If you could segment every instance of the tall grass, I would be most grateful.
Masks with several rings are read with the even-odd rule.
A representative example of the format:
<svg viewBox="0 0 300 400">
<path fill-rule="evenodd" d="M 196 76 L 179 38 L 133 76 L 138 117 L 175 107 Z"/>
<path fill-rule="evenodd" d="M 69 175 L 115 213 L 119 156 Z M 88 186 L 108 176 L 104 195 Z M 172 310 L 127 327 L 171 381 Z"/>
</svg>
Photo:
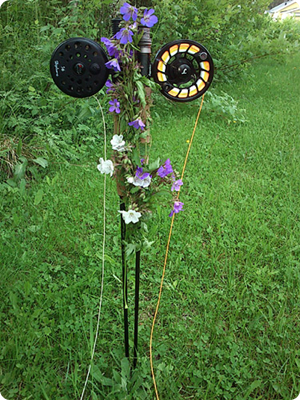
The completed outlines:
<svg viewBox="0 0 300 400">
<path fill-rule="evenodd" d="M 298 89 L 300 80 L 299 57 L 279 60 L 269 59 L 252 66 L 247 77 L 223 89 L 239 101 L 239 108 L 244 110 L 245 123 L 237 120 L 229 113 L 225 120 L 204 108 L 188 164 L 181 196 L 185 211 L 176 218 L 162 300 L 154 336 L 154 362 L 158 388 L 162 399 L 226 399 L 230 400 L 263 399 L 294 399 L 300 393 L 299 374 L 300 358 L 298 322 L 300 273 L 299 268 L 299 160 L 300 148 L 298 111 L 300 104 Z M 6 399 L 79 399 L 92 350 L 101 276 L 102 178 L 96 169 L 97 157 L 93 154 L 84 154 L 76 163 L 52 163 L 38 180 L 22 188 L 1 184 L 0 222 L 1 236 L 0 250 L 1 268 L 0 293 L 0 390 Z M 154 399 L 148 359 L 148 345 L 151 322 L 156 302 L 169 224 L 168 209 L 161 206 L 154 217 L 155 243 L 142 259 L 139 365 L 131 374 L 127 360 L 123 358 L 122 299 L 118 203 L 114 182 L 109 182 L 107 190 L 107 245 L 103 313 L 97 350 L 86 399 Z M 156 96 L 153 109 L 153 156 L 170 157 L 174 166 L 180 172 L 199 104 L 174 105 Z M 129 270 L 130 333 L 133 333 L 133 268 Z M 97 156 L 102 156 L 103 151 L 100 145 Z"/>
</svg>

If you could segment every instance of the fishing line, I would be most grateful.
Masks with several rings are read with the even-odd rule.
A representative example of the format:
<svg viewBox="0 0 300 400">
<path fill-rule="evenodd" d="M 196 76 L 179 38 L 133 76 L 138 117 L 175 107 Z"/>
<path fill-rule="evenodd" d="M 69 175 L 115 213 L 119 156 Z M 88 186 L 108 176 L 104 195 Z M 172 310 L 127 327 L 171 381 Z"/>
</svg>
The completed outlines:
<svg viewBox="0 0 300 400">
<path fill-rule="evenodd" d="M 159 400 L 159 396 L 156 382 L 153 364 L 153 359 L 152 346 L 154 329 L 157 317 L 159 306 L 160 304 L 163 285 L 166 269 L 166 265 L 167 263 L 170 244 L 171 237 L 174 223 L 175 213 L 173 213 L 169 233 L 166 250 L 163 269 L 159 292 L 158 299 L 153 319 L 151 330 L 149 346 L 150 354 L 150 359 L 151 373 L 154 387 L 157 400 Z M 195 134 L 202 108 L 204 100 L 204 93 L 202 99 L 197 116 L 194 127 L 189 144 L 184 163 L 182 171 L 181 178 L 183 180 L 184 175 L 189 155 Z M 180 188 L 179 189 L 176 200 L 177 201 L 179 200 Z"/>
<path fill-rule="evenodd" d="M 101 314 L 103 297 L 104 278 L 105 254 L 106 229 L 106 174 L 104 174 L 103 202 L 103 230 L 102 253 L 102 268 L 101 285 L 99 302 L 97 322 L 95 338 L 94 339 L 94 343 L 91 356 L 90 365 L 89 365 L 83 390 L 81 395 L 80 400 L 84 400 L 83 399 L 89 378 L 92 365 L 95 353 L 97 341 L 98 340 L 100 323 Z M 97 97 L 94 96 L 98 104 L 99 108 L 101 112 L 103 123 L 104 145 L 104 158 L 106 161 L 106 155 L 107 151 L 106 150 L 107 143 L 106 138 L 106 128 L 104 115 L 103 110 L 99 101 Z"/>
</svg>

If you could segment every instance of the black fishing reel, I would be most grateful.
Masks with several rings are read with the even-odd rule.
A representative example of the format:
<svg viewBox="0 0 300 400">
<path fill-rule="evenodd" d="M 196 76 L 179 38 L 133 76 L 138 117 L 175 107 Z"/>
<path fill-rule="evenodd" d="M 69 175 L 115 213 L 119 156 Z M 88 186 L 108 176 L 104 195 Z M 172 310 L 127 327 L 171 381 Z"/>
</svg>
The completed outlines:
<svg viewBox="0 0 300 400">
<path fill-rule="evenodd" d="M 109 75 L 109 71 L 105 65 L 108 59 L 104 50 L 97 42 L 86 38 L 72 38 L 65 41 L 58 46 L 53 53 L 50 62 L 50 72 L 55 83 L 61 91 L 73 97 L 82 98 L 91 96 L 98 92 L 104 85 Z"/>
<path fill-rule="evenodd" d="M 161 87 L 162 94 L 171 100 L 181 102 L 186 102 L 194 100 L 204 94 L 209 87 L 213 79 L 214 69 L 213 61 L 209 53 L 205 47 L 195 41 L 189 40 L 178 40 L 169 43 L 162 47 L 156 55 L 155 60 L 152 66 L 152 77 Z"/>
</svg>

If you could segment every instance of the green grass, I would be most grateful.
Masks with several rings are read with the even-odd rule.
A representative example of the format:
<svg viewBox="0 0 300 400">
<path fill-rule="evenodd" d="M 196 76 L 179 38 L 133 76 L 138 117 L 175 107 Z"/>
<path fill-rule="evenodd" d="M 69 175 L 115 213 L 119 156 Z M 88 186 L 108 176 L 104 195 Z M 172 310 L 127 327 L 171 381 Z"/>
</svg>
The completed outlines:
<svg viewBox="0 0 300 400">
<path fill-rule="evenodd" d="M 161 304 L 153 341 L 155 373 L 161 399 L 271 400 L 296 398 L 300 391 L 299 304 L 300 269 L 299 254 L 300 171 L 299 162 L 300 148 L 299 95 L 300 69 L 298 56 L 282 61 L 267 59 L 250 67 L 248 76 L 223 89 L 239 101 L 239 108 L 244 110 L 246 122 L 234 121 L 234 117 L 222 118 L 203 109 L 188 163 L 181 195 L 185 211 L 176 217 Z M 0 205 L 1 248 L 0 317 L 0 392 L 8 399 L 79 399 L 87 371 L 94 334 L 101 278 L 101 255 L 103 212 L 103 178 L 96 169 L 96 156 L 88 154 L 75 165 L 50 164 L 45 176 L 22 191 L 1 186 L 3 200 Z M 107 249 L 103 310 L 94 368 L 85 399 L 154 399 L 148 356 L 150 328 L 156 303 L 170 221 L 167 208 L 160 207 L 153 219 L 153 226 L 158 226 L 154 245 L 142 257 L 139 360 L 138 368 L 130 378 L 129 367 L 123 357 L 122 298 L 118 202 L 114 182 L 109 181 L 107 191 Z M 170 158 L 176 169 L 181 170 L 199 104 L 173 105 L 162 98 L 156 98 L 153 110 L 153 157 Z M 134 280 L 133 265 L 130 265 L 129 288 L 130 336 L 132 349 Z M 102 156 L 104 151 L 100 148 L 97 156 Z"/>
</svg>

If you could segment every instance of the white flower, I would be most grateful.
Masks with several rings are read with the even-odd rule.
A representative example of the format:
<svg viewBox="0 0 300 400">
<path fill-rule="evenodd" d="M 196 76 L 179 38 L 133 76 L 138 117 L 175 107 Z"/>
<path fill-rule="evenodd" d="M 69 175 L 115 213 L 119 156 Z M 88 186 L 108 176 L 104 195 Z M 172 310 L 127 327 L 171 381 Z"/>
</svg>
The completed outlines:
<svg viewBox="0 0 300 400">
<path fill-rule="evenodd" d="M 141 213 L 134 210 L 131 210 L 127 211 L 118 211 L 122 214 L 123 220 L 124 220 L 126 224 L 133 223 L 137 223 L 140 217 L 141 217 Z"/>
<path fill-rule="evenodd" d="M 147 187 L 151 184 L 151 177 L 149 176 L 143 179 L 143 183 L 142 187 L 146 188 Z"/>
<path fill-rule="evenodd" d="M 1 394 L 0 392 L 0 400 L 7 400 L 5 399 L 4 398 Z M 1 0 L 0 0 L 0 4 L 1 2 Z"/>
<path fill-rule="evenodd" d="M 103 158 L 100 158 L 99 160 L 100 164 L 98 166 L 97 164 L 97 169 L 103 174 L 110 174 L 110 176 L 112 176 L 114 169 L 114 168 L 113 164 L 111 160 L 108 160 L 104 161 Z"/>
<path fill-rule="evenodd" d="M 123 139 L 123 135 L 114 135 L 111 141 L 110 142 L 112 146 L 112 149 L 120 152 L 125 151 L 125 141 Z"/>
<path fill-rule="evenodd" d="M 127 182 L 130 183 L 131 183 L 135 186 L 137 186 L 145 188 L 149 186 L 151 182 L 151 177 L 149 176 L 143 179 L 141 179 L 135 176 L 136 177 L 131 177 L 127 178 Z"/>
<path fill-rule="evenodd" d="M 143 180 L 137 177 L 129 177 L 128 179 L 127 177 L 127 182 L 133 184 L 135 186 L 137 186 L 142 187 L 143 183 Z"/>
</svg>

